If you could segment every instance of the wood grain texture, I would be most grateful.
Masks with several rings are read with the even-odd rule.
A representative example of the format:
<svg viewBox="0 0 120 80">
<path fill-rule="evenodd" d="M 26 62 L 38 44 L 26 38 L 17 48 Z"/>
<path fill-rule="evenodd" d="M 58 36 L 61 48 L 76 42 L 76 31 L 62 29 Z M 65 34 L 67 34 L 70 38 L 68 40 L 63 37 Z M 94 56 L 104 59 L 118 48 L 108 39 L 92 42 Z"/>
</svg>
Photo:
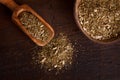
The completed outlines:
<svg viewBox="0 0 120 80">
<path fill-rule="evenodd" d="M 56 33 L 56 35 L 60 33 L 61 32 L 63 32 L 68 35 L 68 36 L 75 47 L 76 52 L 75 50 L 74 57 L 73 55 L 74 60 L 73 64 L 70 70 L 65 71 L 60 74 L 56 75 L 53 73 L 46 73 L 42 70 L 37 67 L 35 69 L 34 67 L 31 63 L 31 59 L 32 55 L 31 51 L 36 45 L 31 41 L 29 39 L 11 20 L 11 18 L 12 12 L 4 6 L 0 4 L 0 80 L 120 80 L 120 41 L 116 43 L 107 45 L 103 45 L 95 43 L 88 39 L 81 31 L 76 24 L 75 21 L 73 13 L 73 9 L 75 1 L 76 0 L 14 0 L 19 4 L 23 4 L 25 3 L 32 7 L 35 11 L 43 17 L 54 29 Z"/>
</svg>

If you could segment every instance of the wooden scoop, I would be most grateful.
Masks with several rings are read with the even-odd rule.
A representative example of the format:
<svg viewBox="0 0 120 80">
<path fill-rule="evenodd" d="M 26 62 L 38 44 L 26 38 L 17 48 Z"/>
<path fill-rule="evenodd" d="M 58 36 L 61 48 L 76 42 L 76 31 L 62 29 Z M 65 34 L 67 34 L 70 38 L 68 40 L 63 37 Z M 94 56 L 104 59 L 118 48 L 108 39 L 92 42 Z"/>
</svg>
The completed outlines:
<svg viewBox="0 0 120 80">
<path fill-rule="evenodd" d="M 50 25 L 41 17 L 32 9 L 27 5 L 22 5 L 20 6 L 16 4 L 13 0 L 0 0 L 0 3 L 4 4 L 6 6 L 13 11 L 13 13 L 12 18 L 15 23 L 16 24 L 20 27 L 25 34 L 27 34 L 28 37 L 39 46 L 45 46 L 54 36 L 54 31 Z M 49 33 L 49 35 L 46 41 L 42 41 L 38 39 L 37 39 L 29 33 L 27 29 L 26 29 L 24 25 L 23 26 L 18 17 L 22 12 L 26 12 L 24 11 L 29 12 L 31 13 L 38 18 L 40 22 L 45 26 L 43 27 L 46 27 Z"/>
</svg>

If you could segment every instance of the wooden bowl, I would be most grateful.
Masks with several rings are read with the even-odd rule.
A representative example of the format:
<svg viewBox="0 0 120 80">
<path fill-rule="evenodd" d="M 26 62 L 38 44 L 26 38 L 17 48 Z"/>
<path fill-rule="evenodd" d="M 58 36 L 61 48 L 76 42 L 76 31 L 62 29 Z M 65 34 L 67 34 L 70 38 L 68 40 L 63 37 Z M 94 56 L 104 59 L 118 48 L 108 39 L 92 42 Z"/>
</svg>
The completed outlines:
<svg viewBox="0 0 120 80">
<path fill-rule="evenodd" d="M 80 24 L 78 16 L 78 8 L 80 4 L 80 1 L 82 0 L 76 0 L 74 8 L 74 14 L 76 22 L 78 26 L 85 35 L 91 40 L 98 43 L 104 44 L 113 43 L 119 41 L 120 37 L 114 38 L 107 40 L 100 40 L 94 39 L 90 36 L 87 34 L 88 33 L 84 31 L 81 24 Z"/>
</svg>

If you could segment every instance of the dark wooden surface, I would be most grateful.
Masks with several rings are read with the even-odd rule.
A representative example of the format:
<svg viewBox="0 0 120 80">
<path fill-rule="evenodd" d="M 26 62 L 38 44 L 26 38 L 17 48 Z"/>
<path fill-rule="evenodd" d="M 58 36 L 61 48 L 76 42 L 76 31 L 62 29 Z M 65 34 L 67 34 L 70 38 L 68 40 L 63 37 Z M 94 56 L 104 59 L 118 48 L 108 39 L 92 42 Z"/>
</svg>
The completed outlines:
<svg viewBox="0 0 120 80">
<path fill-rule="evenodd" d="M 61 32 L 66 33 L 75 47 L 74 57 L 74 59 L 72 67 L 68 70 L 64 71 L 57 75 L 53 73 L 47 73 L 40 69 L 31 65 L 31 51 L 36 45 L 31 41 L 29 39 L 13 22 L 12 24 L 11 17 L 12 13 L 9 9 L 2 5 L 0 5 L 0 80 L 120 80 L 120 41 L 116 43 L 107 45 L 98 44 L 91 41 L 83 34 L 76 24 L 74 18 L 73 11 L 75 0 L 14 0 L 19 4 L 23 4 L 25 3 L 29 5 L 49 23 L 54 29 L 56 33 L 57 34 Z"/>
</svg>

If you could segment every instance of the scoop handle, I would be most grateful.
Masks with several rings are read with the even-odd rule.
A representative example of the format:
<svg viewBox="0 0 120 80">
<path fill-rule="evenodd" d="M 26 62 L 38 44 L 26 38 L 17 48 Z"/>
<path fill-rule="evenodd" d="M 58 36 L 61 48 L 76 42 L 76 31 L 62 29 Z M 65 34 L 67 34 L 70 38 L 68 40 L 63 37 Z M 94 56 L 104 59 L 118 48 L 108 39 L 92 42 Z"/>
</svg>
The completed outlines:
<svg viewBox="0 0 120 80">
<path fill-rule="evenodd" d="M 19 6 L 19 5 L 14 2 L 14 0 L 0 0 L 0 4 L 1 3 L 6 6 L 13 11 Z"/>
</svg>

